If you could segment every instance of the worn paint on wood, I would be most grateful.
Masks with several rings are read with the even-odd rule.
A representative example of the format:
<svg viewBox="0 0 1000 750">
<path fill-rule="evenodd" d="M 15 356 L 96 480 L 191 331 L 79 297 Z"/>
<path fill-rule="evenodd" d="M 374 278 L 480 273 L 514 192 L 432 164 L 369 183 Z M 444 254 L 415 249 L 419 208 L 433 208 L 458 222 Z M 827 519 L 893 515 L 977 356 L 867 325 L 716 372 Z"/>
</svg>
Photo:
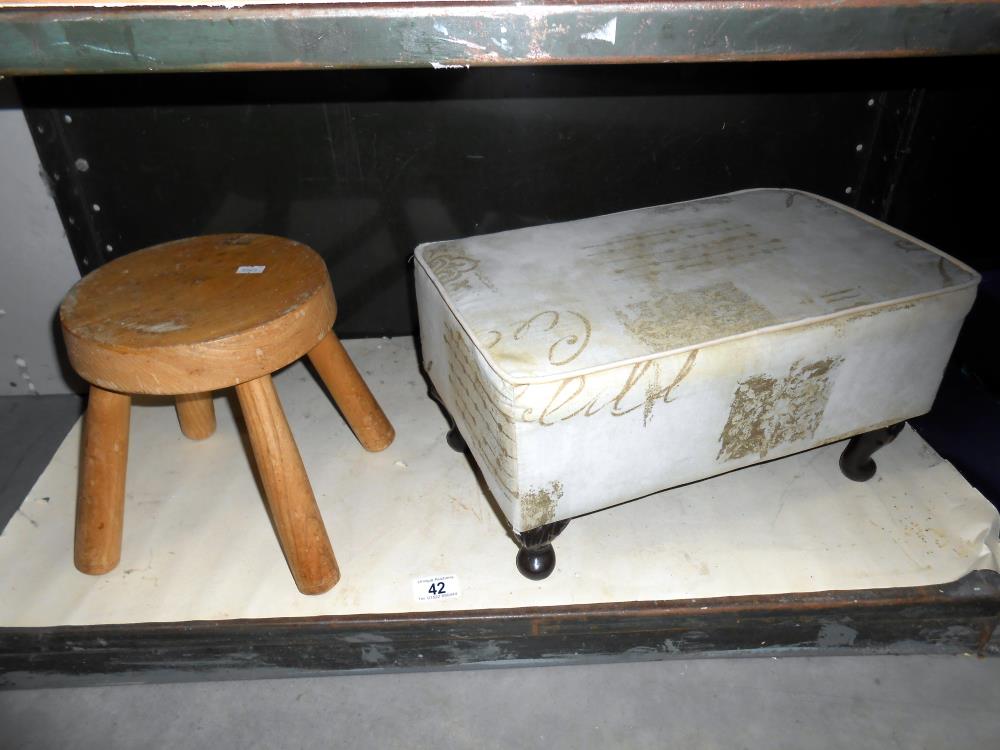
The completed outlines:
<svg viewBox="0 0 1000 750">
<path fill-rule="evenodd" d="M 390 671 L 469 666 L 504 666 L 608 660 L 623 661 L 714 655 L 758 655 L 890 653 L 990 653 L 990 639 L 1000 616 L 1000 574 L 978 570 L 954 582 L 934 586 L 656 602 L 631 602 L 526 609 L 306 618 L 0 630 L 0 687 L 192 680 L 254 676 L 292 676 L 338 671 Z"/>
<path fill-rule="evenodd" d="M 838 58 L 972 54 L 1000 51 L 1000 4 L 991 0 L 929 3 L 816 0 L 812 2 L 709 0 L 702 2 L 587 3 L 568 10 L 564 5 L 397 3 L 282 5 L 235 8 L 162 8 L 4 9 L 0 18 L 0 71 L 11 74 L 421 66 L 437 67 L 554 63 L 616 63 L 709 60 Z"/>
</svg>

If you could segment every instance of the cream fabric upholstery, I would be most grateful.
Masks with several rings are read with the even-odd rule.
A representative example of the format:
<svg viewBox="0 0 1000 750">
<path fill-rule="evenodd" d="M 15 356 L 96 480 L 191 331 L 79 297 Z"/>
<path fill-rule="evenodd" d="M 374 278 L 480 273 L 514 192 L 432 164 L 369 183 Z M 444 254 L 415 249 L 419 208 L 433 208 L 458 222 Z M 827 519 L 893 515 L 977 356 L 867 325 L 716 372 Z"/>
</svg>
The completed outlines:
<svg viewBox="0 0 1000 750">
<path fill-rule="evenodd" d="M 416 282 L 423 358 L 426 371 L 460 429 L 495 498 L 516 532 L 592 511 L 656 491 L 810 448 L 924 413 L 929 409 L 964 317 L 971 306 L 979 276 L 969 267 L 917 240 L 832 201 L 794 190 L 760 189 L 576 221 L 419 246 L 416 251 Z"/>
</svg>

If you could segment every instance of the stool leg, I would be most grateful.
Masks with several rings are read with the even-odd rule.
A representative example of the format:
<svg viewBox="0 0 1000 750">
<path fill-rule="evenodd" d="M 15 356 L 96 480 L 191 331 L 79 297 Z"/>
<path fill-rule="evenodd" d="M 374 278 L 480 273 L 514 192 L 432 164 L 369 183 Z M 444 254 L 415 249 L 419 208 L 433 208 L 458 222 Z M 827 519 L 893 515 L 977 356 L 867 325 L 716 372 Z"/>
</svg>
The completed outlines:
<svg viewBox="0 0 1000 750">
<path fill-rule="evenodd" d="M 83 427 L 83 446 L 77 502 L 74 559 L 75 567 L 85 574 L 98 575 L 114 570 L 120 559 L 123 521 L 131 397 L 91 386 Z"/>
<path fill-rule="evenodd" d="M 370 451 L 381 451 L 391 444 L 395 435 L 394 429 L 378 404 L 335 333 L 331 330 L 307 355 L 320 375 L 331 395 L 363 447 Z"/>
<path fill-rule="evenodd" d="M 303 594 L 318 594 L 329 590 L 339 581 L 340 574 L 327 533 L 303 464 L 271 379 L 269 375 L 235 386 L 243 413 L 257 466 L 280 543 L 298 588 Z"/>
<path fill-rule="evenodd" d="M 175 398 L 175 404 L 181 429 L 185 436 L 193 440 L 201 440 L 210 437 L 216 429 L 215 411 L 211 392 L 178 395 Z"/>
</svg>

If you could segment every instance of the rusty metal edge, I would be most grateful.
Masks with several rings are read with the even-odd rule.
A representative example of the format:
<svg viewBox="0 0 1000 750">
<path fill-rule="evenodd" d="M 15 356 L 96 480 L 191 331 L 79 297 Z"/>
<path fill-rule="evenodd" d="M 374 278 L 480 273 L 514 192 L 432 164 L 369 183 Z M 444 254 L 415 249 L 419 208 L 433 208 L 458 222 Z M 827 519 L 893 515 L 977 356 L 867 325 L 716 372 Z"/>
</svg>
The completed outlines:
<svg viewBox="0 0 1000 750">
<path fill-rule="evenodd" d="M 987 653 L 1000 615 L 1000 573 L 976 570 L 954 582 L 933 586 L 717 598 L 696 600 L 628 602 L 552 607 L 325 617 L 257 619 L 0 629 L 0 688 L 16 688 L 76 684 L 104 684 L 414 670 L 746 655 L 754 656 L 849 653 Z"/>
<path fill-rule="evenodd" d="M 1000 616 L 1000 573 L 990 570 L 977 570 L 949 583 L 911 587 L 753 595 L 676 600 L 657 600 L 532 607 L 352 615 L 181 621 L 91 626 L 61 626 L 46 628 L 18 628 L 0 627 L 0 639 L 13 633 L 50 632 L 82 632 L 90 628 L 133 630 L 216 628 L 234 626 L 259 626 L 280 627 L 323 626 L 328 628 L 363 626 L 391 627 L 395 625 L 433 624 L 438 625 L 502 620 L 507 621 L 575 621 L 605 617 L 649 618 L 699 616 L 707 611 L 713 614 L 804 614 L 846 606 L 859 611 L 876 608 L 900 608 L 909 606 L 984 605 L 995 615 Z"/>
<path fill-rule="evenodd" d="M 492 1 L 481 3 L 432 2 L 257 6 L 232 9 L 202 7 L 80 8 L 0 8 L 0 72 L 15 75 L 77 73 L 276 70 L 372 67 L 531 65 L 814 59 L 985 54 L 1000 52 L 1000 0 L 760 0 L 753 2 L 717 0 L 616 3 L 605 0 L 576 5 L 558 1 L 523 5 Z"/>
</svg>

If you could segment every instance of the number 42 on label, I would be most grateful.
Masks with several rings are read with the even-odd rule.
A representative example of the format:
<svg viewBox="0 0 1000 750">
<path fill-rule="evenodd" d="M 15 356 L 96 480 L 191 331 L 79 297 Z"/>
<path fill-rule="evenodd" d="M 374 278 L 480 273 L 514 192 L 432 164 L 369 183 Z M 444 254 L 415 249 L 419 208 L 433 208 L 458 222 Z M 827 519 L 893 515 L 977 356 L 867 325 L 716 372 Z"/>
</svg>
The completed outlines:
<svg viewBox="0 0 1000 750">
<path fill-rule="evenodd" d="M 414 595 L 417 601 L 426 601 L 449 598 L 457 598 L 460 594 L 460 589 L 458 577 L 451 574 L 446 575 L 424 576 L 413 580 Z"/>
</svg>

